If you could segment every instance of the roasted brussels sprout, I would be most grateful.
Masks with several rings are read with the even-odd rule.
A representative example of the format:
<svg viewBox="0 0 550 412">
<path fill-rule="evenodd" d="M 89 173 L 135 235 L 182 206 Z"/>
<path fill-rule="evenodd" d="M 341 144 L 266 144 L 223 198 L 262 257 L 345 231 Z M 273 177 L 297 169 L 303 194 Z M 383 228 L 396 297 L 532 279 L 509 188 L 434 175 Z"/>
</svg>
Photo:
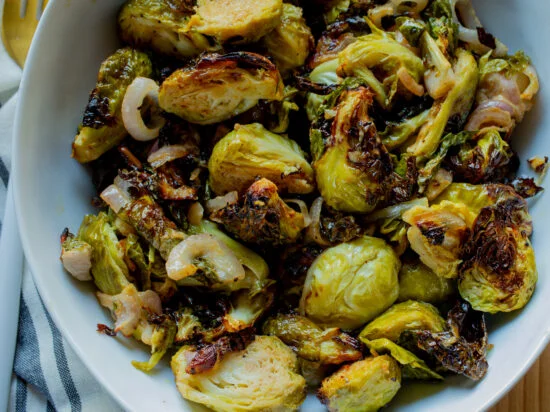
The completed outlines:
<svg viewBox="0 0 550 412">
<path fill-rule="evenodd" d="M 338 84 L 343 80 L 337 74 L 336 72 L 339 65 L 338 59 L 335 58 L 322 63 L 315 68 L 309 75 L 309 80 L 318 86 L 320 85 L 324 87 L 321 91 L 325 94 L 330 92 L 332 90 L 333 86 Z M 324 98 L 322 94 L 311 91 L 307 95 L 307 100 L 306 109 L 309 121 L 314 121 L 323 102 Z"/>
<path fill-rule="evenodd" d="M 235 43 L 246 43 L 255 42 L 278 26 L 283 12 L 283 0 L 264 0 L 260 3 L 253 0 L 197 0 L 196 13 L 189 22 L 189 27 L 196 32 L 212 37 L 222 43 L 228 42 Z"/>
<path fill-rule="evenodd" d="M 202 56 L 194 66 L 173 72 L 162 84 L 159 93 L 159 106 L 168 113 L 172 113 L 190 122 L 204 125 L 221 122 L 246 111 L 255 106 L 260 99 L 271 100 L 282 100 L 284 96 L 282 79 L 275 65 L 265 57 L 254 53 L 246 52 L 236 52 L 223 55 L 213 54 Z"/>
<path fill-rule="evenodd" d="M 124 260 L 124 253 L 118 241 L 117 237 L 113 228 L 110 224 L 108 216 L 101 211 L 97 216 L 91 215 L 85 216 L 78 232 L 77 239 L 91 246 L 92 250 L 91 257 L 91 271 L 94 282 L 100 291 L 108 295 L 115 295 L 121 293 L 124 288 L 128 285 L 129 270 Z"/>
<path fill-rule="evenodd" d="M 459 272 L 459 268 L 462 261 L 461 257 L 462 249 L 467 240 L 470 233 L 470 227 L 469 223 L 470 212 L 464 204 L 460 203 L 456 204 L 448 201 L 444 201 L 439 204 L 429 207 L 417 206 L 404 213 L 403 220 L 411 226 L 408 230 L 407 234 L 411 247 L 419 256 L 421 261 L 437 275 L 446 278 L 456 278 Z"/>
<path fill-rule="evenodd" d="M 413 300 L 435 304 L 445 301 L 453 295 L 456 291 L 456 283 L 454 280 L 441 277 L 437 275 L 425 265 L 419 262 L 412 263 L 404 263 L 400 271 L 399 278 L 399 296 L 397 300 L 401 302 L 409 300 Z"/>
<path fill-rule="evenodd" d="M 318 396 L 331 412 L 344 411 L 369 412 L 375 412 L 390 402 L 401 387 L 401 371 L 396 361 L 387 355 L 368 358 L 343 367 L 333 375 L 323 380 Z"/>
<path fill-rule="evenodd" d="M 371 25 L 372 33 L 359 38 L 343 50 L 339 55 L 340 65 L 337 72 L 344 76 L 353 76 L 361 78 L 374 92 L 377 102 L 384 108 L 390 107 L 393 99 L 398 90 L 399 83 L 407 90 L 414 95 L 420 96 L 424 94 L 424 89 L 419 83 L 424 72 L 424 65 L 421 59 L 408 48 L 397 41 L 392 33 L 382 31 Z M 372 70 L 383 73 L 383 80 L 379 80 Z"/>
<path fill-rule="evenodd" d="M 426 110 L 417 115 L 398 123 L 390 122 L 384 131 L 379 134 L 385 147 L 389 150 L 395 149 L 405 144 L 424 124 L 427 121 L 430 111 Z"/>
<path fill-rule="evenodd" d="M 216 211 L 210 216 L 211 220 L 223 224 L 227 231 L 234 234 L 247 243 L 268 244 L 276 246 L 288 243 L 294 243 L 306 225 L 306 217 L 301 213 L 296 211 L 290 207 L 279 197 L 277 186 L 269 180 L 264 178 L 253 183 L 244 195 L 243 204 L 230 204 Z"/>
<path fill-rule="evenodd" d="M 474 309 L 490 313 L 507 312 L 519 309 L 526 305 L 534 291 L 538 276 L 534 252 L 529 240 L 531 232 L 531 221 L 525 200 L 508 187 L 499 185 L 491 185 L 486 188 L 490 197 L 497 198 L 494 205 L 485 207 L 481 210 L 474 223 L 471 238 L 465 249 L 464 258 L 458 283 L 460 295 L 471 304 Z"/>
<path fill-rule="evenodd" d="M 136 77 L 150 77 L 152 73 L 152 65 L 150 59 L 145 53 L 129 48 L 123 48 L 118 50 L 104 61 L 100 68 L 95 89 L 91 93 L 78 133 L 74 139 L 72 156 L 81 163 L 86 163 L 96 159 L 106 152 L 120 143 L 127 134 L 122 121 L 121 108 L 123 99 L 127 88 Z"/>
<path fill-rule="evenodd" d="M 236 125 L 234 130 L 228 134 L 216 144 L 209 161 L 208 166 L 210 173 L 210 187 L 217 194 L 221 195 L 235 190 L 243 194 L 258 177 L 264 177 L 275 183 L 281 191 L 292 193 L 309 193 L 314 190 L 313 181 L 314 181 L 313 170 L 306 160 L 303 153 L 298 144 L 284 136 L 271 133 L 259 124 Z"/>
<path fill-rule="evenodd" d="M 409 330 L 429 330 L 433 332 L 442 332 L 445 328 L 445 322 L 435 307 L 427 303 L 414 301 L 407 301 L 405 302 L 396 304 L 368 324 L 360 333 L 359 337 L 368 340 L 374 340 L 382 338 L 386 338 L 396 343 L 402 333 Z"/>
<path fill-rule="evenodd" d="M 281 22 L 276 28 L 265 36 L 262 40 L 263 44 L 267 48 L 267 53 L 273 57 L 278 68 L 281 73 L 287 73 L 291 70 L 303 65 L 314 45 L 314 40 L 310 30 L 302 16 L 302 8 L 284 2 Z"/>
<path fill-rule="evenodd" d="M 315 260 L 308 272 L 300 304 L 300 312 L 323 327 L 340 327 L 344 329 L 353 329 L 363 325 L 377 316 L 393 304 L 398 297 L 398 274 L 400 267 L 400 262 L 391 247 L 386 244 L 382 239 L 365 236 L 350 242 L 341 244 L 325 251 Z"/>
<path fill-rule="evenodd" d="M 376 128 L 367 112 L 372 102 L 372 94 L 367 88 L 359 87 L 351 90 L 344 90 L 340 95 L 334 108 L 328 105 L 310 131 L 311 151 L 315 161 L 313 165 L 319 190 L 326 203 L 334 209 L 345 212 L 357 212 L 366 213 L 371 211 L 384 201 L 389 192 L 388 181 L 392 176 L 393 166 L 390 156 L 377 135 Z M 332 124 L 325 125 L 325 117 L 330 113 L 335 114 Z"/>
<path fill-rule="evenodd" d="M 513 172 L 517 164 L 515 154 L 507 142 L 503 140 L 499 132 L 496 128 L 486 128 L 475 135 L 474 139 L 461 146 L 459 151 L 448 158 L 448 166 L 453 172 L 455 181 L 462 181 L 473 184 L 483 183 L 491 181 L 501 181 Z"/>
<path fill-rule="evenodd" d="M 120 37 L 126 43 L 138 48 L 147 48 L 161 54 L 183 58 L 199 55 L 202 51 L 213 51 L 221 47 L 211 43 L 209 38 L 189 28 L 187 24 L 194 11 L 192 6 L 188 5 L 186 1 L 163 0 L 130 0 L 123 5 L 118 16 L 118 24 Z"/>
<path fill-rule="evenodd" d="M 361 338 L 361 340 L 369 349 L 374 356 L 388 354 L 402 366 L 402 378 L 407 379 L 434 380 L 443 380 L 443 377 L 429 368 L 424 361 L 411 352 L 401 347 L 387 338 L 381 338 L 373 340 L 369 340 L 365 338 Z"/>
<path fill-rule="evenodd" d="M 298 374 L 297 359 L 293 352 L 276 337 L 268 336 L 258 336 L 243 350 L 227 354 L 217 365 L 215 369 L 196 374 L 189 373 L 187 369 L 190 362 L 199 351 L 195 346 L 183 346 L 172 359 L 171 365 L 176 378 L 176 385 L 184 398 L 204 405 L 216 411 L 239 411 L 296 410 L 305 398 L 305 379 Z"/>
<path fill-rule="evenodd" d="M 481 380 L 487 372 L 488 364 L 486 358 L 486 354 L 488 347 L 487 330 L 483 313 L 474 311 L 467 302 L 457 302 L 454 308 L 449 311 L 447 318 L 447 330 L 437 333 L 429 331 L 410 331 L 405 333 L 401 341 L 428 353 L 434 360 L 446 369 L 455 373 L 462 374 L 473 380 Z"/>
<path fill-rule="evenodd" d="M 479 62 L 481 78 L 476 97 L 476 105 L 465 127 L 466 130 L 475 131 L 491 126 L 499 128 L 508 138 L 514 129 L 517 123 L 521 122 L 526 112 L 530 110 L 539 89 L 539 82 L 537 74 L 528 57 L 521 52 L 503 58 L 491 59 L 489 54 L 482 57 Z"/>
<path fill-rule="evenodd" d="M 267 320 L 263 326 L 263 333 L 267 335 L 272 335 L 276 336 L 293 349 L 299 357 L 311 362 L 319 362 L 324 365 L 329 364 L 339 364 L 362 359 L 361 346 L 357 340 L 335 328 L 324 330 L 308 319 L 302 316 L 294 315 L 278 315 Z"/>
<path fill-rule="evenodd" d="M 457 60 L 453 67 L 454 73 L 461 73 L 457 80 L 445 97 L 436 101 L 430 111 L 427 121 L 420 131 L 414 144 L 408 148 L 408 152 L 418 157 L 429 157 L 436 151 L 440 143 L 441 138 L 449 122 L 451 122 L 453 127 L 460 131 L 466 120 L 474 101 L 479 76 L 477 63 L 472 54 L 462 49 L 458 49 L 456 53 Z"/>
</svg>

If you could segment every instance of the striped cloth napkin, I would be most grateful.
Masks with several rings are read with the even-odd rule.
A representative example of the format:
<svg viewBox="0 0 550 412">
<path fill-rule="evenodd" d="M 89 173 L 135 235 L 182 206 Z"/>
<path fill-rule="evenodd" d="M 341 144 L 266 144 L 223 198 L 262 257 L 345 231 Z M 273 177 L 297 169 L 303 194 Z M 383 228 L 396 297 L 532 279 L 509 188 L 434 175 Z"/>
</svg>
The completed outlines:
<svg viewBox="0 0 550 412">
<path fill-rule="evenodd" d="M 8 411 L 24 412 L 29 411 L 66 411 L 77 412 L 81 411 L 100 412 L 120 411 L 121 409 L 94 378 L 65 341 L 45 308 L 34 284 L 29 268 L 25 263 L 23 276 L 19 326 Z M 11 160 L 11 141 L 17 96 L 16 92 L 21 76 L 21 71 L 8 55 L 0 41 L 0 218 L 4 215 Z M 2 224 L 0 220 L 0 236 L 11 236 L 10 232 L 1 234 Z M 0 0 L 0 12 L 2 12 L 4 1 Z M 0 398 L 0 405 L 4 404 L 4 400 Z M 2 362 L 11 362 L 5 358 Z"/>
</svg>

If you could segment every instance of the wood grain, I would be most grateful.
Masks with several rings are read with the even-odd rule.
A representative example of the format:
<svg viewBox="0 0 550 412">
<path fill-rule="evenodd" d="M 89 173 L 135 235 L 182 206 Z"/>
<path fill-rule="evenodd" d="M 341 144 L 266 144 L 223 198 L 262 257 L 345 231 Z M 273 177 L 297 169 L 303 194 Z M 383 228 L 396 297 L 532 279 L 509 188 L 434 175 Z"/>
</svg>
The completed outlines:
<svg viewBox="0 0 550 412">
<path fill-rule="evenodd" d="M 550 345 L 543 353 L 539 359 L 532 367 L 526 375 L 508 394 L 499 404 L 490 410 L 490 412 L 550 412 Z"/>
</svg>

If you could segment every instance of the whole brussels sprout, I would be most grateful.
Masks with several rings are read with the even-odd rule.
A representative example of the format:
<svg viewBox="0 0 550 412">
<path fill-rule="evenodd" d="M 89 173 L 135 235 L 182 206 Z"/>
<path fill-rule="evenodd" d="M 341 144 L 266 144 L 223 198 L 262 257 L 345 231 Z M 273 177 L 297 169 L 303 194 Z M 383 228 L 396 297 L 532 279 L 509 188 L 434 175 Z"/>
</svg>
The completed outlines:
<svg viewBox="0 0 550 412">
<path fill-rule="evenodd" d="M 455 294 L 456 288 L 456 283 L 454 280 L 441 277 L 437 275 L 425 265 L 419 262 L 412 263 L 404 263 L 400 271 L 399 278 L 399 296 L 397 300 L 401 302 L 409 300 L 415 300 L 434 304 L 448 300 L 451 296 Z"/>
<path fill-rule="evenodd" d="M 291 70 L 298 67 L 303 66 L 308 56 L 314 45 L 314 39 L 308 26 L 302 16 L 302 8 L 284 2 L 281 23 L 272 31 L 265 36 L 262 41 L 267 50 L 267 53 L 273 57 L 278 68 L 281 73 L 287 73 Z"/>
<path fill-rule="evenodd" d="M 243 350 L 226 355 L 218 364 L 215 369 L 196 374 L 187 373 L 187 368 L 190 361 L 198 351 L 195 346 L 184 346 L 172 357 L 171 366 L 175 376 L 177 388 L 185 399 L 204 405 L 214 410 L 223 412 L 279 410 L 296 410 L 305 398 L 305 379 L 298 374 L 298 362 L 295 354 L 277 338 L 272 336 L 256 336 L 255 340 Z"/>
<path fill-rule="evenodd" d="M 122 119 L 121 109 L 126 90 L 136 77 L 150 77 L 152 73 L 152 64 L 149 58 L 145 53 L 129 48 L 123 48 L 118 50 L 104 61 L 99 70 L 96 86 L 90 95 L 89 101 L 85 111 L 82 123 L 74 140 L 72 148 L 72 156 L 81 163 L 86 163 L 96 159 L 106 152 L 120 143 L 127 134 Z"/>
<path fill-rule="evenodd" d="M 345 366 L 329 377 L 323 380 L 321 387 L 318 392 L 318 396 L 331 412 L 343 411 L 366 412 L 375 412 L 390 402 L 401 387 L 401 371 L 397 362 L 387 355 L 368 358 Z"/>
<path fill-rule="evenodd" d="M 271 133 L 258 123 L 248 125 L 236 125 L 234 130 L 228 134 L 217 143 L 214 148 L 208 164 L 210 175 L 209 182 L 212 189 L 216 194 L 221 195 L 235 190 L 243 194 L 256 179 L 258 176 L 266 178 L 276 184 L 279 190 L 291 193 L 311 193 L 314 189 L 314 181 L 313 170 L 306 160 L 302 151 L 296 142 L 284 136 Z"/>
<path fill-rule="evenodd" d="M 398 90 L 400 82 L 404 87 L 415 95 L 422 96 L 425 89 L 419 84 L 425 69 L 422 61 L 413 51 L 397 41 L 393 33 L 383 31 L 371 25 L 372 33 L 358 38 L 339 54 L 340 65 L 337 72 L 344 77 L 354 76 L 362 79 L 374 92 L 377 102 L 384 108 L 390 107 L 393 99 Z M 384 80 L 380 81 L 374 74 L 372 70 L 383 74 Z"/>
<path fill-rule="evenodd" d="M 149 49 L 161 54 L 184 58 L 198 55 L 204 51 L 213 51 L 221 47 L 211 43 L 208 37 L 190 29 L 187 25 L 194 11 L 192 6 L 186 6 L 186 1 L 160 0 L 130 0 L 125 3 L 119 12 L 118 19 L 119 33 L 122 41 L 138 48 Z"/>
<path fill-rule="evenodd" d="M 430 111 L 427 121 L 420 130 L 414 144 L 407 149 L 408 152 L 417 157 L 428 158 L 436 151 L 449 121 L 453 120 L 453 127 L 457 130 L 461 130 L 465 122 L 473 104 L 478 83 L 479 73 L 477 63 L 472 54 L 462 49 L 457 49 L 457 60 L 453 68 L 453 71 L 460 74 L 454 85 L 445 96 L 440 99 L 436 100 Z"/>
<path fill-rule="evenodd" d="M 396 304 L 368 324 L 360 333 L 359 337 L 369 340 L 374 340 L 382 338 L 386 338 L 394 342 L 397 342 L 402 333 L 409 330 L 429 330 L 435 332 L 442 332 L 445 328 L 445 322 L 435 307 L 427 303 L 412 301 L 405 302 Z"/>
<path fill-rule="evenodd" d="M 361 340 L 369 349 L 374 356 L 385 354 L 389 354 L 394 359 L 402 366 L 402 375 L 404 379 L 437 380 L 443 380 L 443 377 L 429 368 L 424 361 L 411 352 L 403 348 L 390 340 L 385 338 L 381 338 L 373 340 L 369 340 L 365 338 L 361 338 Z"/>
<path fill-rule="evenodd" d="M 162 84 L 159 93 L 159 106 L 168 113 L 172 113 L 190 122 L 203 125 L 217 123 L 228 119 L 246 111 L 257 105 L 259 99 L 272 100 L 282 100 L 284 96 L 284 88 L 280 74 L 275 65 L 265 57 L 254 53 L 246 52 L 236 52 L 223 55 L 215 54 L 209 54 L 201 57 L 194 66 L 173 72 Z"/>
<path fill-rule="evenodd" d="M 357 340 L 335 328 L 324 330 L 305 317 L 291 314 L 292 315 L 278 315 L 267 320 L 263 326 L 263 334 L 276 336 L 296 352 L 298 356 L 311 362 L 319 362 L 324 365 L 331 364 L 339 364 L 362 359 L 361 346 Z"/>
<path fill-rule="evenodd" d="M 318 188 L 326 203 L 338 211 L 367 213 L 373 210 L 384 200 L 388 193 L 387 182 L 392 175 L 393 165 L 387 150 L 381 142 L 368 112 L 372 102 L 372 94 L 368 88 L 358 87 L 351 90 L 344 90 L 337 98 L 337 104 L 335 108 L 327 106 L 317 122 L 313 124 L 310 134 L 312 154 L 315 160 L 313 166 L 315 170 Z M 336 114 L 329 128 L 330 134 L 325 130 L 324 118 L 329 111 Z"/>
<path fill-rule="evenodd" d="M 295 243 L 299 235 L 306 225 L 305 216 L 291 208 L 279 197 L 277 186 L 267 179 L 263 178 L 252 184 L 245 194 L 242 206 L 238 203 L 229 204 L 213 213 L 209 218 L 214 221 L 223 224 L 227 231 L 236 235 L 245 242 L 276 246 L 289 243 Z"/>
<path fill-rule="evenodd" d="M 401 263 L 391 247 L 381 239 L 365 236 L 350 242 L 341 244 L 326 250 L 316 259 L 308 271 L 300 304 L 301 314 L 305 315 L 323 327 L 340 327 L 344 329 L 353 329 L 359 327 L 374 318 L 392 305 L 398 297 L 398 274 Z"/>
<path fill-rule="evenodd" d="M 215 38 L 218 42 L 245 43 L 255 42 L 278 26 L 280 22 L 283 9 L 283 0 L 263 0 L 259 2 L 252 0 L 197 0 L 196 13 L 189 22 L 189 28 L 199 33 Z"/>
</svg>

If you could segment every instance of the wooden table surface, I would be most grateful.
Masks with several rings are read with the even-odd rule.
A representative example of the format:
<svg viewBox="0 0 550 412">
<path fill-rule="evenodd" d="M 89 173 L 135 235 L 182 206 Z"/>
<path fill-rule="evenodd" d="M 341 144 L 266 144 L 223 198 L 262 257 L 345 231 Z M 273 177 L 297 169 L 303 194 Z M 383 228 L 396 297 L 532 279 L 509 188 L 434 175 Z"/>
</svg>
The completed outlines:
<svg viewBox="0 0 550 412">
<path fill-rule="evenodd" d="M 543 353 L 539 359 L 525 376 L 507 396 L 495 407 L 489 412 L 550 412 L 550 345 Z"/>
</svg>

